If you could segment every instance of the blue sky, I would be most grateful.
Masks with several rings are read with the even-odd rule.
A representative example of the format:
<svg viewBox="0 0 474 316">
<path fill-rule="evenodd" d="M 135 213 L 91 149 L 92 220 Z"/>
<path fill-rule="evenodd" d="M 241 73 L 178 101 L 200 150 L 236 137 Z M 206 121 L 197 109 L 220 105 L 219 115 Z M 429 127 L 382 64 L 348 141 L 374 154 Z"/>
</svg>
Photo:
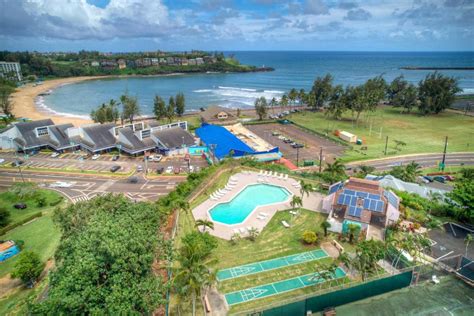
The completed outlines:
<svg viewBox="0 0 474 316">
<path fill-rule="evenodd" d="M 105 51 L 174 50 L 202 49 L 207 50 L 326 50 L 349 51 L 474 51 L 474 0 L 342 0 L 240 0 L 95 0 L 0 0 L 0 49 L 17 50 L 62 51 L 89 49 Z"/>
</svg>

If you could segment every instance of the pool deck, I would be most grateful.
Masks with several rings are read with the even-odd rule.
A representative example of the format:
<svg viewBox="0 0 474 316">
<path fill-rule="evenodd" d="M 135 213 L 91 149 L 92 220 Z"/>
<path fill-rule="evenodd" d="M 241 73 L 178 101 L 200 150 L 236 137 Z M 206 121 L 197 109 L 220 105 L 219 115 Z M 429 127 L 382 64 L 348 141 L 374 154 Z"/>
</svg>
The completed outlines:
<svg viewBox="0 0 474 316">
<path fill-rule="evenodd" d="M 263 183 L 282 187 L 286 189 L 293 195 L 301 195 L 299 189 L 292 185 L 300 181 L 290 178 L 285 180 L 274 176 L 263 176 L 256 172 L 241 172 L 233 176 L 236 181 L 236 185 L 228 192 L 223 196 L 217 200 L 213 200 L 209 198 L 191 211 L 195 220 L 202 219 L 210 220 L 214 222 L 214 229 L 209 231 L 210 234 L 223 239 L 230 240 L 236 229 L 244 229 L 245 232 L 239 234 L 244 238 L 247 234 L 247 227 L 257 228 L 260 232 L 269 222 L 275 213 L 281 210 L 286 210 L 291 209 L 290 203 L 291 195 L 287 201 L 264 206 L 259 206 L 241 223 L 233 225 L 227 225 L 213 220 L 209 214 L 208 211 L 218 204 L 228 202 L 231 200 L 246 187 L 250 185 Z M 322 212 L 322 203 L 323 195 L 316 192 L 311 192 L 308 197 L 306 194 L 303 198 L 303 208 L 317 212 Z M 261 212 L 268 214 L 264 219 L 258 218 Z"/>
</svg>

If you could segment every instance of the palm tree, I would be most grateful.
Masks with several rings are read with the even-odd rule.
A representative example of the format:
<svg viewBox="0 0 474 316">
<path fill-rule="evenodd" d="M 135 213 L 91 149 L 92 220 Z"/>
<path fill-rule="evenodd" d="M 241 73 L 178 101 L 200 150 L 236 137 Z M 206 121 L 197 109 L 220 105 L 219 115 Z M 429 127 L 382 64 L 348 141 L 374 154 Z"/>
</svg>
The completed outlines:
<svg viewBox="0 0 474 316">
<path fill-rule="evenodd" d="M 288 97 L 285 93 L 281 98 L 280 102 L 280 106 L 282 109 L 287 107 L 288 105 Z"/>
<path fill-rule="evenodd" d="M 275 113 L 275 108 L 278 104 L 278 102 L 275 97 L 273 97 L 270 102 L 269 104 L 272 109 L 273 116 Z"/>
<path fill-rule="evenodd" d="M 302 205 L 302 198 L 298 197 L 300 196 L 293 195 L 292 200 L 290 202 L 291 207 L 294 209 L 297 207 L 301 207 Z"/>
<path fill-rule="evenodd" d="M 298 101 L 300 106 L 304 106 L 304 103 L 306 99 L 306 94 L 304 89 L 300 89 L 299 93 L 298 94 Z"/>
<path fill-rule="evenodd" d="M 360 226 L 356 224 L 350 223 L 349 225 L 348 223 L 349 238 L 349 242 L 352 243 L 353 243 L 354 238 L 356 234 L 360 231 Z"/>
<path fill-rule="evenodd" d="M 302 179 L 300 182 L 301 187 L 300 190 L 301 198 L 303 198 L 305 193 L 308 197 L 309 195 L 309 193 L 313 191 L 312 185 L 308 183 L 305 183 Z"/>
<path fill-rule="evenodd" d="M 291 101 L 290 106 L 290 110 L 292 105 L 293 107 L 295 103 L 296 98 L 297 100 L 298 95 L 298 91 L 294 88 L 292 88 L 289 93 L 288 96 L 289 100 Z"/>
<path fill-rule="evenodd" d="M 324 231 L 324 236 L 327 236 L 327 231 L 331 226 L 331 224 L 327 221 L 325 221 L 320 224 L 321 227 Z"/>
<path fill-rule="evenodd" d="M 214 228 L 214 224 L 212 221 L 205 219 L 197 219 L 195 223 L 195 227 L 203 227 L 202 232 L 206 232 L 207 228 L 211 229 L 212 231 Z"/>
<path fill-rule="evenodd" d="M 337 159 L 331 164 L 332 163 L 327 163 L 325 168 L 324 171 L 332 175 L 333 176 L 341 176 L 345 175 L 345 165 L 338 159 Z"/>
<path fill-rule="evenodd" d="M 468 249 L 470 244 L 473 240 L 473 238 L 472 234 L 467 234 L 464 240 L 466 246 L 465 247 L 465 256 L 467 259 Z"/>
<path fill-rule="evenodd" d="M 359 167 L 358 165 L 358 170 L 361 175 L 363 178 L 374 171 L 375 171 L 375 167 L 366 165 L 360 165 Z"/>
</svg>

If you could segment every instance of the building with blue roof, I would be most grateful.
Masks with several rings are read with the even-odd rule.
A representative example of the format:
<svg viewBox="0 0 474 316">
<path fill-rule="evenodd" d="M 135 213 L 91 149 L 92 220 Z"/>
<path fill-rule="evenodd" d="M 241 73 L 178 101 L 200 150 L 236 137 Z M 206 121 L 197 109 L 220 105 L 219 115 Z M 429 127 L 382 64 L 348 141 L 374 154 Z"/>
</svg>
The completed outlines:
<svg viewBox="0 0 474 316">
<path fill-rule="evenodd" d="M 345 222 L 358 223 L 363 231 L 367 234 L 371 226 L 377 228 L 382 229 L 397 222 L 400 215 L 399 208 L 400 200 L 396 194 L 391 191 L 385 189 L 376 181 L 355 178 L 351 178 L 344 182 L 339 182 L 330 186 L 328 195 L 323 201 L 323 210 L 329 213 L 329 218 L 337 224 L 333 226 L 344 228 Z"/>
<path fill-rule="evenodd" d="M 211 154 L 218 160 L 231 156 L 235 158 L 238 158 L 250 156 L 262 161 L 268 161 L 280 159 L 281 157 L 278 146 L 268 151 L 256 151 L 223 126 L 209 124 L 203 123 L 201 127 L 197 128 L 195 132 L 200 139 L 202 144 L 208 147 Z"/>
</svg>

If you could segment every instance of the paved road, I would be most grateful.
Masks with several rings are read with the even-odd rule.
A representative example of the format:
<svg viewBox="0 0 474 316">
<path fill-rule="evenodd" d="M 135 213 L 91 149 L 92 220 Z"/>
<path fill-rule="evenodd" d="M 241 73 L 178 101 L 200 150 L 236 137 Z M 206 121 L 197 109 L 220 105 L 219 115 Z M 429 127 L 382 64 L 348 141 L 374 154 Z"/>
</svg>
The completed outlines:
<svg viewBox="0 0 474 316">
<path fill-rule="evenodd" d="M 187 179 L 183 176 L 163 176 L 153 179 L 146 179 L 143 175 L 139 174 L 137 183 L 129 183 L 126 178 L 117 178 L 93 176 L 89 175 L 65 174 L 49 174 L 25 171 L 23 173 L 25 181 L 31 182 L 35 182 L 42 186 L 48 187 L 54 182 L 60 181 L 73 183 L 73 186 L 68 188 L 52 188 L 59 191 L 74 203 L 91 199 L 95 196 L 110 192 L 115 193 L 122 193 L 133 200 L 146 200 L 153 201 L 170 192 L 179 183 Z M 20 173 L 9 170 L 0 170 L 0 190 L 5 189 L 14 183 L 22 181 Z"/>
<path fill-rule="evenodd" d="M 419 164 L 423 167 L 437 167 L 438 163 L 442 161 L 442 154 L 420 154 L 422 155 L 417 155 L 397 157 L 375 160 L 363 161 L 348 163 L 347 166 L 351 167 L 355 167 L 361 165 L 366 165 L 375 167 L 378 171 L 384 170 L 388 170 L 397 165 L 404 165 L 414 161 Z M 446 155 L 446 165 L 449 166 L 470 165 L 474 165 L 474 153 L 451 153 Z"/>
</svg>

